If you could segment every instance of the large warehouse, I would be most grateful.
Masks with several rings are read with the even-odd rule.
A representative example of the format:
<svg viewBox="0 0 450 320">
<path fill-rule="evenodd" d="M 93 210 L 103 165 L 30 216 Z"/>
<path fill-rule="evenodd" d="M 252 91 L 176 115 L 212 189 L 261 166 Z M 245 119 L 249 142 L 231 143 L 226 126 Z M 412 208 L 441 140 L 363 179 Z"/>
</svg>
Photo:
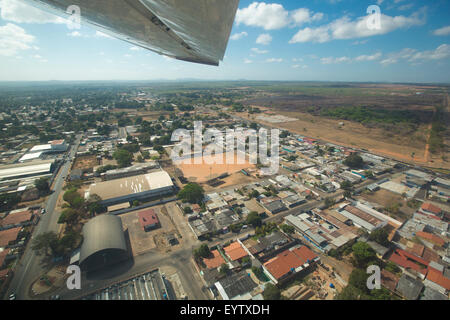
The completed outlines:
<svg viewBox="0 0 450 320">
<path fill-rule="evenodd" d="M 44 175 L 49 174 L 53 171 L 54 167 L 54 160 L 38 160 L 22 164 L 23 163 L 18 164 L 4 165 L 0 166 L 0 180 L 11 180 L 29 177 Z"/>
<path fill-rule="evenodd" d="M 82 230 L 83 238 L 83 242 L 80 250 L 79 263 L 80 267 L 86 271 L 90 271 L 102 268 L 126 260 L 129 256 L 121 219 L 115 215 L 104 214 L 94 218 L 84 225 Z"/>
<path fill-rule="evenodd" d="M 85 194 L 85 198 L 88 199 L 90 195 L 97 194 L 102 200 L 100 205 L 109 206 L 137 200 L 146 200 L 164 196 L 173 193 L 175 190 L 174 185 L 170 176 L 166 171 L 158 171 L 142 175 L 124 178 L 92 184 L 91 185 Z"/>
</svg>

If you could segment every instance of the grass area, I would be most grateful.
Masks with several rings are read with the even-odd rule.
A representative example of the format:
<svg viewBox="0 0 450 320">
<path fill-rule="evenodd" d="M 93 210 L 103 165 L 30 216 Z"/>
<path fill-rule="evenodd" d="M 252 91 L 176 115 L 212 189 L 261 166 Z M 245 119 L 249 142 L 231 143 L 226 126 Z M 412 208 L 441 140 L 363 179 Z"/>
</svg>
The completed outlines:
<svg viewBox="0 0 450 320">
<path fill-rule="evenodd" d="M 321 110 L 320 114 L 321 116 L 330 117 L 335 119 L 348 120 L 358 122 L 363 124 L 368 123 L 386 123 L 393 124 L 405 122 L 408 123 L 417 124 L 421 122 L 417 114 L 409 110 L 392 110 L 375 108 L 371 108 L 363 106 L 355 106 L 353 107 L 340 107 L 329 109 Z"/>
</svg>

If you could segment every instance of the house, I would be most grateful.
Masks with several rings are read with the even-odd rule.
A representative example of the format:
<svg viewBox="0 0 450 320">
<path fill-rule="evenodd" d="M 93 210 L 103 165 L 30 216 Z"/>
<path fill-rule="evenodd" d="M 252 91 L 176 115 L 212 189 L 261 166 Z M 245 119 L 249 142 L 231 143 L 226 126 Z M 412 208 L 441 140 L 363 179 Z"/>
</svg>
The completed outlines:
<svg viewBox="0 0 450 320">
<path fill-rule="evenodd" d="M 214 269 L 220 267 L 223 263 L 224 265 L 225 261 L 221 254 L 220 254 L 218 250 L 215 250 L 211 251 L 212 256 L 208 258 L 203 258 L 203 262 L 209 270 L 210 269 Z"/>
<path fill-rule="evenodd" d="M 223 279 L 215 283 L 215 287 L 216 287 L 223 300 L 248 300 L 252 298 L 251 292 L 259 286 L 255 283 L 252 279 L 245 271 L 241 271 L 241 272 L 234 274 Z"/>
<path fill-rule="evenodd" d="M 295 247 L 282 252 L 273 258 L 269 260 L 263 264 L 263 268 L 265 272 L 273 282 L 277 283 L 281 282 L 302 271 L 308 269 L 311 264 L 315 262 L 319 259 L 317 255 L 305 246 Z"/>
<path fill-rule="evenodd" d="M 450 290 L 450 279 L 444 275 L 444 266 L 441 265 L 435 262 L 431 262 L 428 267 L 428 272 L 424 284 L 434 289 L 443 294 L 447 294 Z"/>
<path fill-rule="evenodd" d="M 139 223 L 140 221 L 141 227 L 145 232 L 147 232 L 153 230 L 160 227 L 160 223 L 158 218 L 154 210 L 152 209 L 147 209 L 149 210 L 142 211 L 138 213 Z"/>
<path fill-rule="evenodd" d="M 399 279 L 396 290 L 405 298 L 409 300 L 417 300 L 424 286 L 420 280 L 416 279 L 413 278 L 405 274 Z"/>
<path fill-rule="evenodd" d="M 8 247 L 14 245 L 18 238 L 20 231 L 21 233 L 22 227 L 16 227 L 14 228 L 9 229 L 1 231 L 0 232 L 0 248 L 4 247 Z"/>
<path fill-rule="evenodd" d="M 248 256 L 248 254 L 239 242 L 233 242 L 228 246 L 223 248 L 226 254 L 230 259 L 232 261 L 237 261 L 247 256 Z"/>
<path fill-rule="evenodd" d="M 421 207 L 421 211 L 426 214 L 429 214 L 438 216 L 442 213 L 442 209 L 430 203 L 424 203 Z"/>
</svg>

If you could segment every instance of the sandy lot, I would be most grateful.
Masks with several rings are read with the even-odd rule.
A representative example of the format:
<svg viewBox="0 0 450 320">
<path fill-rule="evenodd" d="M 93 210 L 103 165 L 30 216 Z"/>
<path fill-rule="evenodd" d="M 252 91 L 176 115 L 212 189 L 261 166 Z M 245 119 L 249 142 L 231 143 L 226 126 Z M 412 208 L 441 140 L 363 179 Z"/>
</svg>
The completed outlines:
<svg viewBox="0 0 450 320">
<path fill-rule="evenodd" d="M 87 156 L 83 156 L 77 157 L 73 166 L 73 169 L 81 169 L 85 170 L 87 169 L 91 169 L 98 165 L 98 163 L 95 155 L 91 155 Z"/>
<path fill-rule="evenodd" d="M 161 225 L 160 228 L 147 232 L 142 230 L 138 217 L 138 212 L 145 210 L 145 209 L 129 212 L 120 216 L 122 220 L 124 230 L 128 229 L 133 255 L 136 256 L 147 252 L 151 250 L 156 249 L 163 251 L 167 250 L 170 246 L 165 241 L 165 235 L 171 233 L 176 234 L 176 230 L 169 217 L 164 213 L 163 206 L 156 207 L 153 207 L 157 215 Z"/>
<path fill-rule="evenodd" d="M 193 182 L 205 182 L 209 180 L 217 177 L 225 173 L 231 174 L 239 171 L 243 169 L 256 167 L 252 164 L 251 164 L 246 160 L 244 164 L 237 164 L 237 157 L 235 154 L 235 159 L 233 164 L 227 164 L 226 161 L 225 154 L 222 154 L 222 164 L 218 163 L 209 164 L 206 162 L 211 162 L 214 160 L 209 157 L 202 157 L 202 164 L 194 164 L 192 160 L 192 164 L 185 164 L 181 163 L 176 165 L 184 174 L 185 178 Z"/>
</svg>

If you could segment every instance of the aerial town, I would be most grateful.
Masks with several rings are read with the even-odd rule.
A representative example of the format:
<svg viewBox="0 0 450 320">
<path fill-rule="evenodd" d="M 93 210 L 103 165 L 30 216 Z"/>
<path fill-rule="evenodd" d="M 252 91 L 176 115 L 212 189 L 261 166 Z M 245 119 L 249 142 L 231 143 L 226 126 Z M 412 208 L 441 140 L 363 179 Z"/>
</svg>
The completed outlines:
<svg viewBox="0 0 450 320">
<path fill-rule="evenodd" d="M 267 96 L 266 92 L 242 86 L 223 89 L 205 89 L 200 85 L 194 90 L 132 85 L 122 86 L 88 87 L 81 92 L 63 87 L 45 94 L 38 89 L 20 94 L 3 95 L 1 113 L 0 190 L 0 293 L 3 299 L 100 300 L 313 300 L 448 300 L 450 289 L 449 205 L 450 191 L 449 170 L 422 166 L 390 156 L 349 145 L 329 142 L 308 135 L 309 130 L 288 130 L 282 126 L 298 120 L 262 106 L 246 104 L 242 98 Z M 233 128 L 279 130 L 279 167 L 274 175 L 263 174 L 261 162 L 251 163 L 248 148 L 244 163 L 211 164 L 204 159 L 195 164 L 177 163 L 171 159 L 172 150 L 181 144 L 170 139 L 172 134 L 179 127 L 193 133 L 195 120 L 222 133 Z M 71 290 L 66 286 L 68 267 L 76 265 L 82 270 L 81 289 Z M 381 287 L 373 290 L 366 288 L 367 266 L 376 265 L 381 271 Z M 336 126 L 345 127 L 348 120 L 336 120 Z"/>
</svg>

